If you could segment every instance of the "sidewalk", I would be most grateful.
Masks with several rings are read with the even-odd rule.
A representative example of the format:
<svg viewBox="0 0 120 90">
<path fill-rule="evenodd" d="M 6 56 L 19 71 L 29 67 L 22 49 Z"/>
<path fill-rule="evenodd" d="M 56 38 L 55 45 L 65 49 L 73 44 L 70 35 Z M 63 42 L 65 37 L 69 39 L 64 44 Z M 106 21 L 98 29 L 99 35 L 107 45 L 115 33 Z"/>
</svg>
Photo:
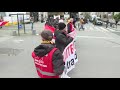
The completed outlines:
<svg viewBox="0 0 120 90">
<path fill-rule="evenodd" d="M 7 30 L 9 31 L 5 30 L 0 30 L 0 60 L 0 78 L 38 78 L 36 71 L 36 69 L 34 65 L 33 58 L 32 60 L 31 54 L 35 47 L 39 45 L 41 40 L 40 36 L 34 35 L 32 35 L 31 30 L 29 32 L 27 31 L 26 30 L 27 34 L 21 34 L 21 36 L 11 36 L 10 33 L 12 30 Z M 38 33 L 42 31 L 40 30 L 43 30 L 44 23 L 41 23 L 39 22 L 34 24 L 34 28 L 37 32 Z"/>
<path fill-rule="evenodd" d="M 0 36 L 11 36 L 12 34 L 13 29 L 14 30 L 18 32 L 18 26 L 17 25 L 14 25 L 10 26 L 6 26 L 8 27 L 4 26 L 2 27 L 4 28 L 0 29 Z M 34 29 L 36 29 L 37 33 L 41 27 L 42 28 L 43 28 L 44 23 L 38 22 L 36 23 L 34 23 Z M 31 24 L 25 24 L 25 28 L 26 34 L 32 34 L 31 29 Z M 24 33 L 24 28 L 20 29 L 20 34 L 23 35 Z M 41 26 L 41 25 L 42 25 L 43 26 Z"/>
</svg>

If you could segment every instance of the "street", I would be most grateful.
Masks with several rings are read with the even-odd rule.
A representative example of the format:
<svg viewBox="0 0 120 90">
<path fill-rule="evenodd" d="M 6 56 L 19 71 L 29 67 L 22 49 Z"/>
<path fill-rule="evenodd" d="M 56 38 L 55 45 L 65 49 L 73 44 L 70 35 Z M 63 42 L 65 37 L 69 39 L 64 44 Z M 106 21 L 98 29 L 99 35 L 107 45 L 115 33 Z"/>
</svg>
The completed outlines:
<svg viewBox="0 0 120 90">
<path fill-rule="evenodd" d="M 85 31 L 76 31 L 78 32 L 77 35 L 76 45 L 78 57 L 79 61 L 76 66 L 69 74 L 70 77 L 77 78 L 119 78 L 120 76 L 119 66 L 120 62 L 120 55 L 119 57 L 120 49 L 120 36 L 117 35 L 112 33 L 108 30 L 100 26 L 95 26 L 95 27 L 91 24 L 86 24 L 85 27 Z"/>
<path fill-rule="evenodd" d="M 81 31 L 77 30 L 77 36 L 76 43 L 77 55 L 79 60 L 75 67 L 72 71 L 70 71 L 68 75 L 72 78 L 120 78 L 120 69 L 119 71 L 120 65 L 120 54 L 119 56 L 120 50 L 120 31 L 118 30 L 116 31 L 112 29 L 107 28 L 107 29 L 101 26 L 94 26 L 94 25 L 90 23 L 84 25 L 85 29 L 84 31 L 80 30 Z M 26 34 L 21 34 L 21 36 L 10 36 L 10 31 L 2 32 L 4 31 L 0 30 L 1 34 L 0 35 L 0 78 L 38 78 L 37 74 L 31 54 L 35 47 L 39 45 L 41 41 L 41 40 L 40 36 L 36 35 L 32 35 L 30 30 L 26 31 L 28 33 Z M 43 30 L 43 27 L 44 23 L 37 22 L 39 23 L 35 23 L 34 28 L 37 32 L 38 33 Z M 6 33 L 6 35 L 2 36 L 2 33 Z M 4 53 L 3 51 L 4 49 Z"/>
</svg>

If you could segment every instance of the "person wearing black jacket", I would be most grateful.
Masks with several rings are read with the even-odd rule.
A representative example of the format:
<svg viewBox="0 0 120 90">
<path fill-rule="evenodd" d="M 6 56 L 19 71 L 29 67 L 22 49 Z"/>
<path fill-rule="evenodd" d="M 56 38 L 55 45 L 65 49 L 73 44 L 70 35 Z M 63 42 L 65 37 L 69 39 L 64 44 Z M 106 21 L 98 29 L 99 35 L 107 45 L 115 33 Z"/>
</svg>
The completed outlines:
<svg viewBox="0 0 120 90">
<path fill-rule="evenodd" d="M 52 32 L 48 30 L 43 30 L 45 31 L 42 31 L 41 35 L 42 39 L 42 43 L 33 50 L 35 51 L 33 51 L 36 57 L 39 56 L 37 57 L 42 57 L 49 53 L 53 48 L 57 48 L 54 46 L 56 45 L 51 42 L 51 41 L 53 37 L 53 36 Z M 52 58 L 53 70 L 55 74 L 56 72 L 56 75 L 61 75 L 62 74 L 64 69 L 64 65 L 63 56 L 59 49 L 58 49 L 53 53 Z"/>
<path fill-rule="evenodd" d="M 71 42 L 72 42 L 73 38 L 67 35 L 66 28 L 66 27 L 65 23 L 59 23 L 58 26 L 58 30 L 56 30 L 54 34 L 55 38 L 55 43 L 57 48 L 59 48 L 59 50 L 63 53 L 64 50 L 67 45 Z"/>
</svg>

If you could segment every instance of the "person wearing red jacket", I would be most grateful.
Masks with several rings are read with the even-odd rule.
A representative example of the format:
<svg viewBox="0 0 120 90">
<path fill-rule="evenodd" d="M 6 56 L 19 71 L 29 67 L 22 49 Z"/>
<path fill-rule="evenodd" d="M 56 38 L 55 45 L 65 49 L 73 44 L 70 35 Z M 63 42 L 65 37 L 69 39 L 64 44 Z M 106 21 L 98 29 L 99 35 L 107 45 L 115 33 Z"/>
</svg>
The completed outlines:
<svg viewBox="0 0 120 90">
<path fill-rule="evenodd" d="M 3 19 L 0 19 L 0 23 L 3 22 Z M 2 28 L 2 25 L 0 25 L 0 28 Z"/>
<path fill-rule="evenodd" d="M 37 72 L 39 77 L 42 78 L 60 78 L 60 75 L 63 73 L 64 69 L 64 65 L 63 56 L 59 49 L 55 47 L 55 46 L 51 41 L 53 37 L 53 36 L 52 32 L 48 30 L 43 30 L 45 31 L 42 31 L 41 35 L 42 39 L 42 43 L 38 46 L 36 47 L 32 53 L 32 57 L 33 57 Z"/>
</svg>

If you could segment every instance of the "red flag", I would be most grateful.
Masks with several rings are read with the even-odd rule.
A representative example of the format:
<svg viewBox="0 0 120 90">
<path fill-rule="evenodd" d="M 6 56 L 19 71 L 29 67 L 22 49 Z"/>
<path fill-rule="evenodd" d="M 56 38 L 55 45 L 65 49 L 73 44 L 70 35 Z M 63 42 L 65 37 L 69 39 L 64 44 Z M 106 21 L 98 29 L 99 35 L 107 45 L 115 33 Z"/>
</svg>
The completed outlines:
<svg viewBox="0 0 120 90">
<path fill-rule="evenodd" d="M 52 31 L 53 34 L 55 30 L 55 28 L 54 27 L 47 25 L 45 25 L 44 30 L 48 30 Z"/>
<path fill-rule="evenodd" d="M 1 23 L 0 21 L 0 26 L 4 26 L 7 22 L 8 24 L 8 21 L 2 21 Z"/>
</svg>

